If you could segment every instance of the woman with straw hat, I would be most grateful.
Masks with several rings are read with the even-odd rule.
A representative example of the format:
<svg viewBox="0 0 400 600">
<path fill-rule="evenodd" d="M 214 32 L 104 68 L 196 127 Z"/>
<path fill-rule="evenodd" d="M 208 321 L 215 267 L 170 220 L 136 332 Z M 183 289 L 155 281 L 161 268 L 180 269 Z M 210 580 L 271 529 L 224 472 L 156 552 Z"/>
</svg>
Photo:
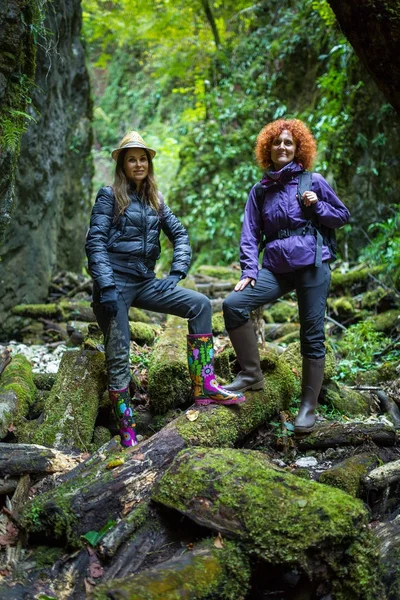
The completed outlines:
<svg viewBox="0 0 400 600">
<path fill-rule="evenodd" d="M 195 291 L 177 287 L 178 282 L 186 276 L 190 264 L 191 252 L 188 235 L 184 227 L 164 202 L 155 182 L 153 163 L 156 151 L 146 145 L 142 137 L 134 130 L 125 135 L 118 147 L 111 154 L 116 163 L 114 185 L 99 189 L 93 209 L 86 244 L 89 269 L 94 282 L 93 307 L 96 317 L 104 335 L 109 394 L 119 426 L 122 445 L 128 447 L 136 444 L 134 417 L 129 390 L 130 377 L 129 358 L 130 333 L 128 315 L 129 308 L 133 306 L 157 312 L 177 315 L 188 319 L 189 334 L 187 338 L 189 371 L 193 383 L 195 403 L 200 405 L 215 404 L 228 405 L 243 402 L 245 398 L 242 393 L 228 392 L 216 383 L 213 366 L 213 341 L 211 331 L 211 303 L 207 297 Z M 164 279 L 155 278 L 154 268 L 161 252 L 159 240 L 161 229 L 173 244 L 173 259 L 169 276 Z"/>
</svg>

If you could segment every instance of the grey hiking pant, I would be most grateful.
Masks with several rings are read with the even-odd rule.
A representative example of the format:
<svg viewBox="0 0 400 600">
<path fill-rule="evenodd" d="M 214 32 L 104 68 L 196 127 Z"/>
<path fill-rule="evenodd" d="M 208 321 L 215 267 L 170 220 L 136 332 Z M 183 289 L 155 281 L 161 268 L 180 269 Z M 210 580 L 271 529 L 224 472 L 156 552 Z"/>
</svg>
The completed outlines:
<svg viewBox="0 0 400 600">
<path fill-rule="evenodd" d="M 93 292 L 93 309 L 100 327 L 103 332 L 108 380 L 108 389 L 113 390 L 120 390 L 128 387 L 130 380 L 130 366 L 129 362 L 130 346 L 130 333 L 128 313 L 131 306 L 166 314 L 171 314 L 188 319 L 189 333 L 211 333 L 212 329 L 211 321 L 212 311 L 210 300 L 203 294 L 177 286 L 171 291 L 159 292 L 156 287 L 156 279 L 143 279 L 123 273 L 114 272 L 114 276 L 118 297 L 118 312 L 115 318 L 110 320 L 105 316 L 99 301 L 99 292 L 95 285 Z"/>
<path fill-rule="evenodd" d="M 325 261 L 320 267 L 310 266 L 285 274 L 275 274 L 266 268 L 260 269 L 255 286 L 247 285 L 244 290 L 230 293 L 223 303 L 224 318 L 227 330 L 234 329 L 244 324 L 250 317 L 250 312 L 263 305 L 274 301 L 289 292 L 295 290 L 297 295 L 299 312 L 301 352 L 303 356 L 314 359 L 323 358 L 325 354 L 324 340 L 325 342 L 324 320 L 327 298 L 329 290 L 331 275 L 329 264 Z"/>
</svg>

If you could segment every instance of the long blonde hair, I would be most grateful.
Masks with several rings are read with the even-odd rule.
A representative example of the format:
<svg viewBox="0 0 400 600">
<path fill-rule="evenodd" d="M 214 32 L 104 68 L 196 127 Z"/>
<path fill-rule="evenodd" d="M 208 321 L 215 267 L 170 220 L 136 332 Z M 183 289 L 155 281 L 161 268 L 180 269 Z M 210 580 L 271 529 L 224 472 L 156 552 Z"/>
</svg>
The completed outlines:
<svg viewBox="0 0 400 600">
<path fill-rule="evenodd" d="M 115 218 L 120 217 L 129 205 L 131 201 L 129 194 L 131 185 L 124 171 L 124 159 L 127 149 L 125 149 L 119 152 L 116 166 L 113 187 L 115 202 Z M 153 163 L 149 152 L 145 150 L 148 161 L 148 174 L 141 187 L 139 196 L 142 201 L 147 203 L 157 212 L 159 212 L 161 203 L 158 194 L 157 186 L 155 181 Z"/>
</svg>

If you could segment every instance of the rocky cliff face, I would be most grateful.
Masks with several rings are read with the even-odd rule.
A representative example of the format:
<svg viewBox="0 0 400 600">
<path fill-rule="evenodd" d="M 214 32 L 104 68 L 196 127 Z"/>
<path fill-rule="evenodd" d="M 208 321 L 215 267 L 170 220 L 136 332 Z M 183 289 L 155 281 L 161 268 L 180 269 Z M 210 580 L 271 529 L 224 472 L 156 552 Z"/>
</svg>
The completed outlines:
<svg viewBox="0 0 400 600">
<path fill-rule="evenodd" d="M 34 74 L 36 48 L 33 42 L 33 29 L 35 25 L 34 4 L 35 0 L 10 0 L 0 3 L 0 246 L 10 219 L 10 212 L 13 201 L 13 186 L 16 162 L 24 121 L 23 113 L 26 109 L 30 85 Z M 36 22 L 40 22 L 40 15 L 36 15 Z"/>
<path fill-rule="evenodd" d="M 39 46 L 37 56 L 36 86 L 34 90 L 31 114 L 35 120 L 23 136 L 17 168 L 15 189 L 16 195 L 11 225 L 7 229 L 5 241 L 1 249 L 0 284 L 2 291 L 2 303 L 0 309 L 0 336 L 7 337 L 14 329 L 17 320 L 9 314 L 11 307 L 20 303 L 42 301 L 47 296 L 50 277 L 59 269 L 78 271 L 82 268 L 84 256 L 84 239 L 90 211 L 92 163 L 91 158 L 91 107 L 89 79 L 85 63 L 85 53 L 80 39 L 81 21 L 80 0 L 53 0 L 47 7 L 46 27 L 51 31 Z"/>
</svg>

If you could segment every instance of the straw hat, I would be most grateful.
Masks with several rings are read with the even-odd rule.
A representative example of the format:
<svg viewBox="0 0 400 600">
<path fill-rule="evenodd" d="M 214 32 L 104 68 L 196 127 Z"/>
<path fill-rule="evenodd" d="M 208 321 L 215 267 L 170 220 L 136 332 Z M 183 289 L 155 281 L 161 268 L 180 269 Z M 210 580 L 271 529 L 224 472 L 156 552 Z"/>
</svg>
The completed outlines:
<svg viewBox="0 0 400 600">
<path fill-rule="evenodd" d="M 152 159 L 156 155 L 156 151 L 148 147 L 145 143 L 142 137 L 138 133 L 134 131 L 129 131 L 124 137 L 121 141 L 118 148 L 114 149 L 111 154 L 112 158 L 117 161 L 119 153 L 123 150 L 129 148 L 142 148 L 148 151 Z"/>
</svg>

